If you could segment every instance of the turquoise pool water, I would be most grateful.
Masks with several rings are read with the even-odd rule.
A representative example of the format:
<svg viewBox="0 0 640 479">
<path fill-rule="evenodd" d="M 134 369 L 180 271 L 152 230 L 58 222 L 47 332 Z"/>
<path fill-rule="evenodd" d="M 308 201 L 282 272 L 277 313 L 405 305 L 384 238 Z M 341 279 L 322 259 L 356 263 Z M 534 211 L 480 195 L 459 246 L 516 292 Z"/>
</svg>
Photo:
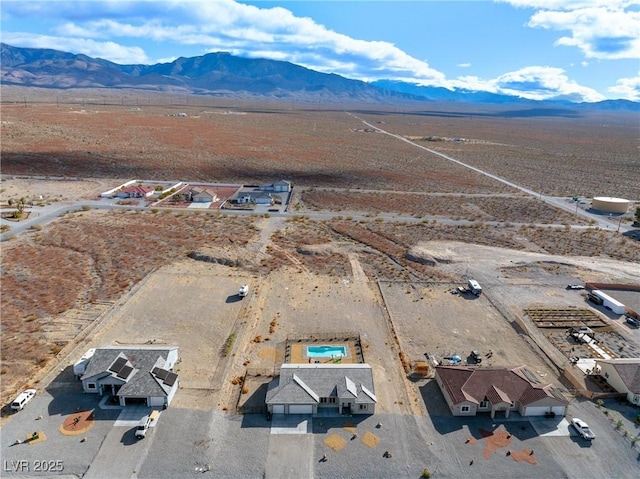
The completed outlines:
<svg viewBox="0 0 640 479">
<path fill-rule="evenodd" d="M 306 346 L 307 357 L 314 358 L 346 357 L 346 346 L 333 346 L 323 345 L 321 346 Z"/>
</svg>

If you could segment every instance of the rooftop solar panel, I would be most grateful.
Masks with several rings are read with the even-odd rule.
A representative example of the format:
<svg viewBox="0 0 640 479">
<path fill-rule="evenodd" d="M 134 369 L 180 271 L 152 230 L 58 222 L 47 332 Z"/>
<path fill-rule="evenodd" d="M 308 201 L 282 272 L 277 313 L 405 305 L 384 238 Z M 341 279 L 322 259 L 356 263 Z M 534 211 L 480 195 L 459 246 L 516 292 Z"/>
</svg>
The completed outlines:
<svg viewBox="0 0 640 479">
<path fill-rule="evenodd" d="M 153 372 L 151 373 L 157 376 L 158 372 L 161 369 L 158 367 L 154 367 L 151 372 Z"/>
<path fill-rule="evenodd" d="M 117 375 L 117 377 L 123 379 L 127 379 L 130 374 L 133 370 L 134 368 L 130 366 L 126 365 L 125 365 Z"/>
<path fill-rule="evenodd" d="M 172 372 L 168 372 L 168 373 L 165 379 L 164 378 L 164 383 L 168 386 L 173 386 L 177 379 L 177 374 Z"/>
<path fill-rule="evenodd" d="M 154 373 L 159 379 L 164 380 L 169 372 L 169 371 L 159 368 L 158 367 L 158 371 Z"/>
<path fill-rule="evenodd" d="M 109 368 L 109 371 L 118 374 L 127 362 L 127 358 L 118 357 L 112 364 Z"/>
</svg>

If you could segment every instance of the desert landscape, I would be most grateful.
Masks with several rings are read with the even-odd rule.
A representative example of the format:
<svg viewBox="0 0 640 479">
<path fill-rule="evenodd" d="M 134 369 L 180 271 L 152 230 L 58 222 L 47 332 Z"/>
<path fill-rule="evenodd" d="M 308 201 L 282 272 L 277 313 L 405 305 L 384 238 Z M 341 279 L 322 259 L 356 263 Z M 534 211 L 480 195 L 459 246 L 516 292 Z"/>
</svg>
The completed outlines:
<svg viewBox="0 0 640 479">
<path fill-rule="evenodd" d="M 21 389 L 39 388 L 37 401 L 74 391 L 84 398 L 68 369 L 88 349 L 111 345 L 178 345 L 179 390 L 146 444 L 129 445 L 117 472 L 145 477 L 179 477 L 198 468 L 209 477 L 281 477 L 284 458 L 298 465 L 302 477 L 419 477 L 427 467 L 445 477 L 466 477 L 470 459 L 480 477 L 580 477 L 586 472 L 632 478 L 637 459 L 636 431 L 629 421 L 624 437 L 589 398 L 599 390 L 569 362 L 576 349 L 563 334 L 555 336 L 532 320 L 533 311 L 545 308 L 588 309 L 603 324 L 598 333 L 620 346 L 617 357 L 638 357 L 638 331 L 566 285 L 592 282 L 640 285 L 640 241 L 631 226 L 633 212 L 611 218 L 589 212 L 588 205 L 570 203 L 570 197 L 622 196 L 637 204 L 637 126 L 628 112 L 510 110 L 496 105 L 490 112 L 469 107 L 406 108 L 255 103 L 189 95 L 171 102 L 162 96 L 77 91 L 75 99 L 61 94 L 55 100 L 42 91 L 22 103 L 20 89 L 3 89 L 1 203 L 6 213 L 24 198 L 24 217 L 2 220 L 2 352 L 3 456 L 16 460 L 19 453 L 7 447 L 21 424 L 6 407 Z M 491 419 L 453 418 L 431 374 L 412 380 L 415 363 L 462 356 L 465 362 L 473 349 L 481 351 L 485 367 L 527 366 L 541 382 L 553 384 L 599 428 L 602 463 L 585 465 L 593 450 L 525 429 L 527 421 L 492 424 Z M 377 414 L 354 423 L 315 417 L 312 432 L 295 444 L 285 435 L 270 435 L 263 394 L 285 360 L 287 341 L 335 336 L 353 338 L 374 375 Z M 99 195 L 129 180 L 255 185 L 286 179 L 294 185 L 286 212 L 232 212 L 155 207 L 118 203 Z M 108 410 L 88 435 L 88 444 L 64 472 L 80 476 L 126 447 Z M 362 120 L 535 192 L 538 197 L 368 127 Z M 473 277 L 483 285 L 483 295 L 451 294 Z M 65 438 L 54 436 L 48 442 L 51 459 L 64 454 Z M 543 200 L 542 194 L 568 204 L 563 209 Z M 59 419 L 54 413 L 39 424 L 52 428 Z M 257 414 L 240 414 L 246 404 L 258 405 Z M 239 285 L 250 288 L 246 299 L 236 298 Z"/>
</svg>

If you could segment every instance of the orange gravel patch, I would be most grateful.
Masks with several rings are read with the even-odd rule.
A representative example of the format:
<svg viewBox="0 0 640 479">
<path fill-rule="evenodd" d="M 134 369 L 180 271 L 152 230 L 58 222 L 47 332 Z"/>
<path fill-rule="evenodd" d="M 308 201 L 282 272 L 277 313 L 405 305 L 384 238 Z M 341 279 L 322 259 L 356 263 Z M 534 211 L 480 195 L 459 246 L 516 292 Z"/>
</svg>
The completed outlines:
<svg viewBox="0 0 640 479">
<path fill-rule="evenodd" d="M 366 445 L 371 448 L 375 448 L 379 443 L 380 441 L 378 437 L 374 434 L 370 432 L 366 432 L 363 436 L 362 438 L 362 442 Z"/>
<path fill-rule="evenodd" d="M 27 433 L 25 442 L 29 445 L 30 445 L 42 442 L 46 440 L 46 436 L 44 432 L 37 432 L 37 438 L 34 438 L 33 434 L 28 434 Z"/>
<path fill-rule="evenodd" d="M 77 435 L 86 432 L 94 426 L 95 422 L 92 409 L 88 411 L 81 411 L 67 416 L 60 428 L 60 432 L 64 435 Z"/>
<path fill-rule="evenodd" d="M 347 431 L 353 434 L 357 432 L 356 431 L 357 426 L 353 423 L 349 422 L 345 422 L 343 425 L 343 428 Z"/>
<path fill-rule="evenodd" d="M 534 465 L 538 463 L 537 462 L 534 455 L 532 450 L 526 448 L 521 451 L 509 451 L 511 452 L 510 456 L 517 462 L 524 461 Z"/>
<path fill-rule="evenodd" d="M 339 451 L 345 447 L 347 443 L 345 439 L 337 434 L 333 434 L 326 438 L 323 442 L 329 447 L 335 451 Z"/>
<path fill-rule="evenodd" d="M 507 431 L 503 430 L 497 430 L 493 432 L 482 429 L 479 430 L 484 439 L 486 444 L 485 450 L 482 456 L 487 460 L 491 454 L 495 452 L 499 449 L 508 446 L 511 442 L 511 435 Z"/>
</svg>

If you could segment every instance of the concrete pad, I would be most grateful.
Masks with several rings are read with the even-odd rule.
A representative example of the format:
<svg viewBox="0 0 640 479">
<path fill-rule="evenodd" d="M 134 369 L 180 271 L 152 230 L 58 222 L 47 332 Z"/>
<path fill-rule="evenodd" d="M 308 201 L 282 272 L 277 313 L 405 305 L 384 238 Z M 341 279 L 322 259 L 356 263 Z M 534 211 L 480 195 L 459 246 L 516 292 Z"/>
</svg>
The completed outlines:
<svg viewBox="0 0 640 479">
<path fill-rule="evenodd" d="M 313 427 L 312 416 L 308 415 L 302 415 L 292 414 L 288 415 L 282 414 L 274 414 L 271 419 L 271 435 L 296 434 L 311 434 Z"/>
<path fill-rule="evenodd" d="M 570 425 L 566 418 L 562 418 L 558 421 L 551 418 L 529 418 L 529 421 L 536 432 L 540 436 L 546 437 L 557 436 L 570 436 Z"/>
<path fill-rule="evenodd" d="M 197 202 L 199 203 L 192 203 L 186 208 L 191 209 L 207 209 L 211 206 L 212 202 L 201 202 L 203 203 Z"/>
<path fill-rule="evenodd" d="M 118 418 L 114 423 L 114 427 L 132 427 L 137 426 L 142 418 L 147 415 L 152 411 L 152 407 L 142 406 L 128 406 L 123 409 Z"/>
</svg>

